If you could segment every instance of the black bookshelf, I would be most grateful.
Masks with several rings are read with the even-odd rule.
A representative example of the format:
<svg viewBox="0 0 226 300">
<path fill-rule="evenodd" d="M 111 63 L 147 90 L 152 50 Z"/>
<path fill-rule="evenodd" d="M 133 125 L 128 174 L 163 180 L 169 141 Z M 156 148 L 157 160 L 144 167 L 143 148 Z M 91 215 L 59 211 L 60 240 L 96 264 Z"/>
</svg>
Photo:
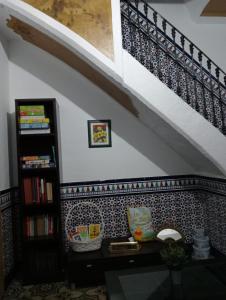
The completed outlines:
<svg viewBox="0 0 226 300">
<path fill-rule="evenodd" d="M 15 99 L 16 126 L 17 148 L 18 180 L 20 200 L 20 225 L 22 252 L 22 272 L 24 284 L 33 283 L 57 281 L 62 279 L 62 259 L 63 255 L 62 242 L 61 217 L 60 196 L 60 179 L 61 167 L 59 157 L 59 134 L 58 117 L 59 113 L 58 105 L 55 99 Z"/>
</svg>

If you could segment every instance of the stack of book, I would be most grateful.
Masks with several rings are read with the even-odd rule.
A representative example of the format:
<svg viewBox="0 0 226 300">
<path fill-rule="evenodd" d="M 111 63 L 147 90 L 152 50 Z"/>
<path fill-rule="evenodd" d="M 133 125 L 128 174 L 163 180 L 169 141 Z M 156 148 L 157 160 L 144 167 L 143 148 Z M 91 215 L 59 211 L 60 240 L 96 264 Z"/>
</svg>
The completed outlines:
<svg viewBox="0 0 226 300">
<path fill-rule="evenodd" d="M 37 156 L 33 155 L 35 156 L 22 156 L 21 159 L 21 165 L 22 169 L 27 169 L 42 168 L 46 168 L 55 167 L 55 163 L 51 161 L 50 155 L 45 155 Z"/>
<path fill-rule="evenodd" d="M 26 177 L 23 179 L 24 199 L 25 204 L 39 204 L 52 203 L 53 201 L 53 183 L 46 179 L 47 178 L 43 178 L 36 176 L 38 177 Z"/>
<path fill-rule="evenodd" d="M 52 236 L 54 231 L 53 230 L 53 216 L 46 214 L 47 215 L 28 216 L 26 217 L 25 222 L 25 237 L 29 238 L 32 237 L 48 236 Z"/>
<path fill-rule="evenodd" d="M 50 125 L 49 127 L 50 119 L 45 117 L 45 112 L 44 105 L 23 105 L 19 107 L 19 122 L 20 134 L 45 134 L 50 133 Z"/>
</svg>

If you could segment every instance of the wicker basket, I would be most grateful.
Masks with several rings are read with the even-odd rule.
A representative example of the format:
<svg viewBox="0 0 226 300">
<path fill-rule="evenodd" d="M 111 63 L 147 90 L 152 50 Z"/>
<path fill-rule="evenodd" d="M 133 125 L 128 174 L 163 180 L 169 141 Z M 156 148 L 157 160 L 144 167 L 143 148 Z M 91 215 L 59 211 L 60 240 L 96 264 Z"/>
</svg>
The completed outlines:
<svg viewBox="0 0 226 300">
<path fill-rule="evenodd" d="M 74 205 L 73 206 L 68 212 L 65 222 L 65 229 L 67 237 L 68 235 L 68 222 L 73 211 L 78 207 L 85 206 L 98 211 L 100 217 L 101 223 L 100 222 L 101 228 L 100 233 L 96 238 L 90 239 L 84 241 L 76 240 L 72 240 L 74 241 L 69 240 L 69 244 L 73 251 L 78 252 L 85 252 L 97 250 L 101 248 L 102 238 L 103 240 L 104 226 L 102 211 L 98 208 L 98 206 L 93 203 L 87 202 L 81 202 L 83 203 L 78 203 Z"/>
</svg>

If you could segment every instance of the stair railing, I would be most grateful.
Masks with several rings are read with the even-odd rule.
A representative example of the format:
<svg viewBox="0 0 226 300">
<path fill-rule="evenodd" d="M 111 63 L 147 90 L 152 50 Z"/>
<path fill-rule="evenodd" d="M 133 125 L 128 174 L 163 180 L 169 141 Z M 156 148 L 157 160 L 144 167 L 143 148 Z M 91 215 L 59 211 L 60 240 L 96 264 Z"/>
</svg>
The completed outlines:
<svg viewBox="0 0 226 300">
<path fill-rule="evenodd" d="M 123 41 L 123 47 L 151 72 L 155 75 L 179 96 L 188 104 L 216 127 L 226 136 L 226 73 L 219 67 L 191 41 L 187 38 L 169 22 L 152 8 L 145 0 L 121 0 L 122 31 Z"/>
</svg>

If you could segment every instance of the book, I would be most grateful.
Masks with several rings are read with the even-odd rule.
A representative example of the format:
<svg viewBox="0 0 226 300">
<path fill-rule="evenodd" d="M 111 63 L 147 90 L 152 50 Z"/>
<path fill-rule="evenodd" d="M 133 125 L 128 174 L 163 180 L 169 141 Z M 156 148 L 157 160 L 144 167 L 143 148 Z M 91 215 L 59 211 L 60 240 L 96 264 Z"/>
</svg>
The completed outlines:
<svg viewBox="0 0 226 300">
<path fill-rule="evenodd" d="M 33 123 L 29 124 L 25 123 L 20 124 L 20 129 L 40 129 L 45 128 L 45 129 L 49 128 L 49 124 L 48 123 L 44 123 L 44 122 L 42 123 Z"/>
<path fill-rule="evenodd" d="M 52 187 L 52 183 L 50 182 L 46 182 L 46 190 L 47 202 L 49 203 L 53 202 L 53 196 Z"/>
<path fill-rule="evenodd" d="M 88 226 L 86 225 L 78 225 L 80 226 L 76 226 L 76 230 L 78 233 L 80 237 L 81 241 L 85 241 L 88 240 L 89 236 L 88 231 Z"/>
<path fill-rule="evenodd" d="M 25 204 L 32 204 L 33 200 L 32 186 L 32 182 L 31 178 L 24 178 L 23 181 L 24 196 L 24 200 Z"/>
<path fill-rule="evenodd" d="M 33 155 L 31 156 L 23 156 L 19 159 L 22 161 L 26 161 L 39 160 L 50 160 L 50 155 L 44 155 L 36 156 L 38 155 Z"/>
<path fill-rule="evenodd" d="M 29 134 L 46 134 L 50 133 L 50 128 L 46 129 L 28 129 L 20 130 L 20 134 L 22 135 Z"/>
<path fill-rule="evenodd" d="M 41 123 L 48 123 L 46 124 L 50 123 L 50 119 L 48 118 L 43 118 L 43 116 L 21 116 L 19 119 L 19 123 L 22 124 L 26 124 Z"/>
<path fill-rule="evenodd" d="M 90 224 L 89 227 L 89 238 L 92 239 L 93 239 L 99 236 L 100 232 L 100 226 L 101 228 L 100 224 Z"/>
<path fill-rule="evenodd" d="M 48 235 L 53 235 L 54 231 L 53 233 L 53 217 L 52 216 L 48 216 L 48 222 L 47 231 Z"/>
<path fill-rule="evenodd" d="M 40 198 L 42 203 L 44 203 L 46 199 L 45 198 L 45 182 L 43 178 L 41 178 L 40 181 Z"/>
<path fill-rule="evenodd" d="M 42 159 L 38 160 L 27 160 L 22 163 L 26 165 L 35 164 L 46 164 L 50 163 L 50 159 L 44 160 L 45 159 Z"/>
<path fill-rule="evenodd" d="M 37 168 L 35 169 L 40 168 L 53 168 L 57 166 L 53 163 L 46 163 L 48 164 L 44 163 L 46 164 L 22 164 L 21 167 L 23 169 L 33 169 Z"/>
<path fill-rule="evenodd" d="M 36 234 L 37 236 L 41 236 L 45 235 L 45 217 L 42 215 L 40 215 L 36 217 Z"/>
<path fill-rule="evenodd" d="M 40 177 L 36 177 L 36 192 L 37 190 L 36 195 L 36 203 L 39 204 L 40 204 L 41 199 L 40 192 Z"/>
<path fill-rule="evenodd" d="M 19 108 L 19 115 L 22 116 L 41 116 L 45 117 L 44 105 L 21 105 Z"/>
</svg>

